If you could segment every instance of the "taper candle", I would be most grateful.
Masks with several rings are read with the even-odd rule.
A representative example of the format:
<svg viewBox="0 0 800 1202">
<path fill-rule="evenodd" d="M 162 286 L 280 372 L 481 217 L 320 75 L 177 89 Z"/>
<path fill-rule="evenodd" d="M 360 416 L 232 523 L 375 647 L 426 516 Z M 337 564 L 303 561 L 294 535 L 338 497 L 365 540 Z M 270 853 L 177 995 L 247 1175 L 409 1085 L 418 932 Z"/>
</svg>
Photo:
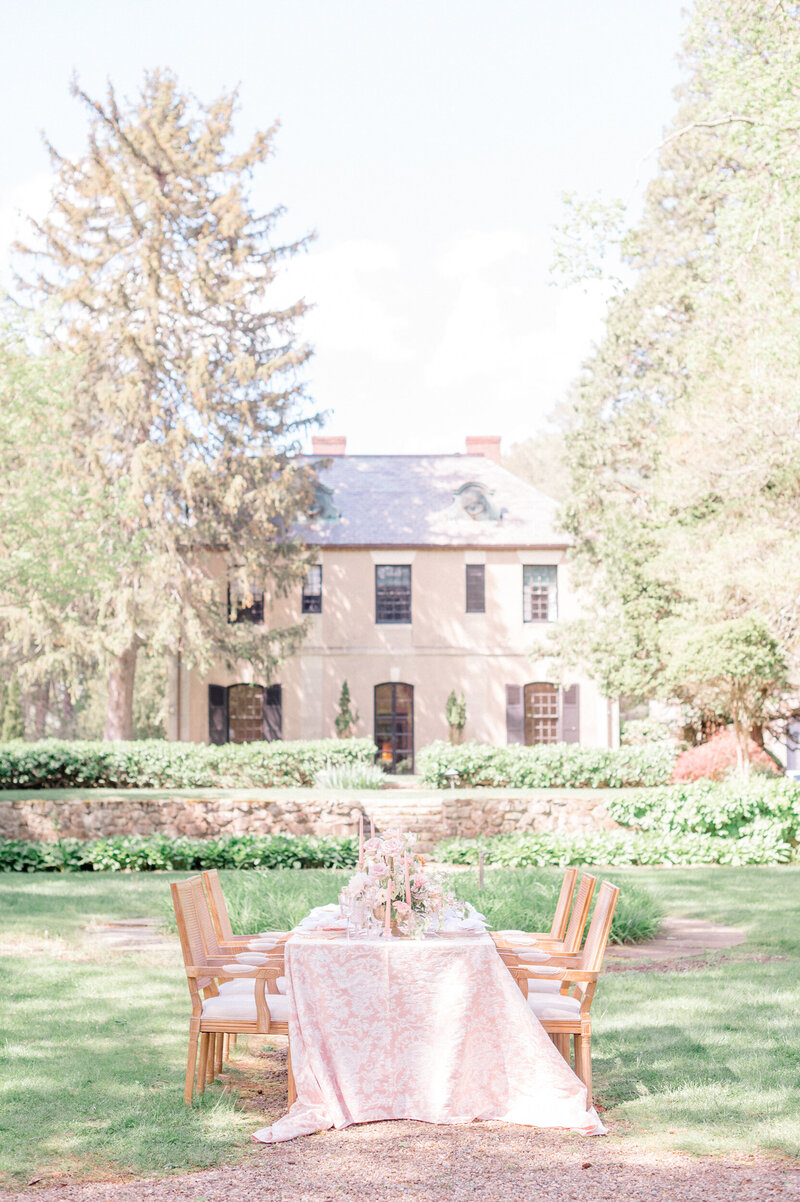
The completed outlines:
<svg viewBox="0 0 800 1202">
<path fill-rule="evenodd" d="M 359 848 L 358 867 L 360 871 L 363 868 L 364 854 L 364 823 L 363 814 L 359 818 Z"/>
<path fill-rule="evenodd" d="M 391 877 L 387 886 L 387 897 L 385 913 L 385 937 L 390 939 L 391 933 L 391 911 L 392 889 Z"/>
<path fill-rule="evenodd" d="M 411 895 L 410 880 L 408 854 L 404 852 L 403 859 L 405 883 L 405 898 L 406 902 L 410 907 L 411 903 Z"/>
</svg>

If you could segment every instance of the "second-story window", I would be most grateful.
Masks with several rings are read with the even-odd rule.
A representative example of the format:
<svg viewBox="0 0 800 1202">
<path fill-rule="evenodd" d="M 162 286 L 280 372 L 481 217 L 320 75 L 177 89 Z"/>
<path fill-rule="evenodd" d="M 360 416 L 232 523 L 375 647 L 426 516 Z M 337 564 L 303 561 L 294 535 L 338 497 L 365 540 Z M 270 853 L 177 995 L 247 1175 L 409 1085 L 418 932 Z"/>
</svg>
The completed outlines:
<svg viewBox="0 0 800 1202">
<path fill-rule="evenodd" d="M 376 623 L 411 623 L 411 565 L 378 565 L 376 569 Z"/>
<path fill-rule="evenodd" d="M 317 614 L 322 612 L 322 565 L 312 565 L 307 572 L 302 591 L 302 614 Z"/>
<path fill-rule="evenodd" d="M 557 620 L 558 614 L 557 581 L 557 569 L 555 565 L 523 565 L 523 622 L 545 622 Z"/>
<path fill-rule="evenodd" d="M 236 583 L 230 583 L 228 587 L 228 620 L 232 623 L 249 622 L 255 624 L 264 624 L 264 596 L 263 589 L 259 589 L 255 584 L 251 585 L 249 591 Z"/>
<path fill-rule="evenodd" d="M 485 613 L 485 566 L 468 564 L 466 568 L 466 613 Z"/>
</svg>

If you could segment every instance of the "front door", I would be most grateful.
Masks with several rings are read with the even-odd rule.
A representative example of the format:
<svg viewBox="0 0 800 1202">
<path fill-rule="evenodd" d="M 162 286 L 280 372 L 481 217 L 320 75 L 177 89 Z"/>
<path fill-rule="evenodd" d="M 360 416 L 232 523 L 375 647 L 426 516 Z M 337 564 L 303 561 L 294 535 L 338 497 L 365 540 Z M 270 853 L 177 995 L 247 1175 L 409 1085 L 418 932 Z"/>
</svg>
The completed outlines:
<svg viewBox="0 0 800 1202">
<path fill-rule="evenodd" d="M 413 723 L 413 685 L 392 682 L 380 684 L 375 687 L 375 739 L 378 750 L 379 762 L 386 772 L 403 774 L 412 773 L 414 764 Z"/>
</svg>

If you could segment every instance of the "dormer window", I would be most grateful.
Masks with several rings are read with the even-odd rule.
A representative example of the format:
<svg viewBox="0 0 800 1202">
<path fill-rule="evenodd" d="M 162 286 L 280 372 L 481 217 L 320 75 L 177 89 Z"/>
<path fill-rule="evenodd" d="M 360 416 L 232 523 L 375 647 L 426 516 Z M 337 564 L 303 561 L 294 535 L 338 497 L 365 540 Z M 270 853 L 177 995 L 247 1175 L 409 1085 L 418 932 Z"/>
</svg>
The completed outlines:
<svg viewBox="0 0 800 1202">
<path fill-rule="evenodd" d="M 470 481 L 461 486 L 454 494 L 453 500 L 455 508 L 474 521 L 498 521 L 502 519 L 503 512 L 493 501 L 493 490 L 489 490 L 484 484 L 476 481 Z"/>
</svg>

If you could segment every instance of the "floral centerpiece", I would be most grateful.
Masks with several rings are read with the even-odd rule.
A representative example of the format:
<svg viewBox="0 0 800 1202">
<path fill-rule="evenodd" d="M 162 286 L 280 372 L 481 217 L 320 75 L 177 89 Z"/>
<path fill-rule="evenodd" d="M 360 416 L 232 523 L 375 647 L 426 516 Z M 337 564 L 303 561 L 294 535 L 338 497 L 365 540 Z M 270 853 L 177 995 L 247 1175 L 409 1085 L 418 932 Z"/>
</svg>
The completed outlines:
<svg viewBox="0 0 800 1202">
<path fill-rule="evenodd" d="M 414 833 L 388 830 L 381 836 L 374 836 L 366 841 L 360 839 L 359 869 L 349 882 L 345 892 L 352 901 L 364 901 L 373 915 L 383 923 L 385 932 L 420 937 L 428 930 L 436 930 L 445 914 L 464 916 L 471 908 L 458 901 L 442 877 L 428 870 L 423 856 L 413 851 L 416 840 Z"/>
</svg>

